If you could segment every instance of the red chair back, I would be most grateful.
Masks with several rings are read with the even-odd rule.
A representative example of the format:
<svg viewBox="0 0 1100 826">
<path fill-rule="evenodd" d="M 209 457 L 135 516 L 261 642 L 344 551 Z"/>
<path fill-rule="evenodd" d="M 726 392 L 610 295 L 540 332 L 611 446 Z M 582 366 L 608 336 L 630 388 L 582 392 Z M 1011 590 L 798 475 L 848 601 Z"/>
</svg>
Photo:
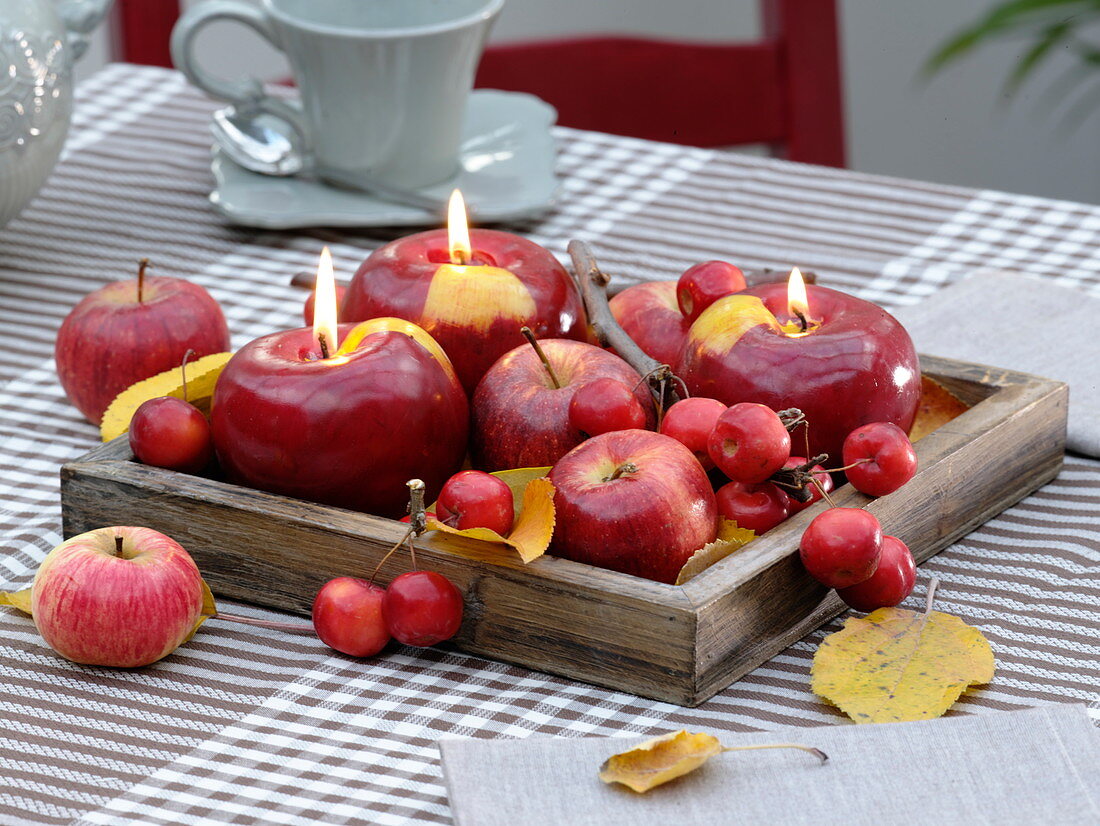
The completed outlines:
<svg viewBox="0 0 1100 826">
<path fill-rule="evenodd" d="M 757 43 L 707 44 L 626 37 L 593 37 L 492 45 L 487 49 L 477 72 L 476 86 L 531 92 L 557 107 L 561 125 L 682 144 L 711 147 L 749 143 L 768 143 L 792 160 L 836 166 L 845 165 L 843 117 L 836 0 L 761 0 L 766 38 Z"/>
<path fill-rule="evenodd" d="M 561 125 L 702 147 L 765 143 L 792 160 L 835 166 L 846 165 L 836 0 L 761 0 L 765 38 L 753 43 L 705 44 L 630 37 L 590 37 L 495 45 L 488 47 L 477 72 L 476 86 L 530 92 L 557 107 Z M 180 10 L 178 0 L 117 0 L 122 60 L 170 67 L 169 34 Z"/>
</svg>

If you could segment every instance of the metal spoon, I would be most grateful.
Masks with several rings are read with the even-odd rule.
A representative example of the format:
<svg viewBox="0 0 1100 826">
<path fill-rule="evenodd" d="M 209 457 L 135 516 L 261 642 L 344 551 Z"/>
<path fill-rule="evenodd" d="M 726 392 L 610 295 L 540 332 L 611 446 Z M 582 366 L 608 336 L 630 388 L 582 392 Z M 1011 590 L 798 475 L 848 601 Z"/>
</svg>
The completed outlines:
<svg viewBox="0 0 1100 826">
<path fill-rule="evenodd" d="M 241 112 L 233 105 L 214 112 L 211 128 L 214 139 L 231 160 L 247 170 L 274 177 L 290 177 L 317 178 L 300 147 L 301 138 L 293 127 L 280 118 L 269 115 L 259 110 Z M 446 200 L 421 193 L 375 182 L 367 184 L 326 175 L 325 183 L 369 194 L 382 200 L 443 214 L 446 208 Z"/>
</svg>

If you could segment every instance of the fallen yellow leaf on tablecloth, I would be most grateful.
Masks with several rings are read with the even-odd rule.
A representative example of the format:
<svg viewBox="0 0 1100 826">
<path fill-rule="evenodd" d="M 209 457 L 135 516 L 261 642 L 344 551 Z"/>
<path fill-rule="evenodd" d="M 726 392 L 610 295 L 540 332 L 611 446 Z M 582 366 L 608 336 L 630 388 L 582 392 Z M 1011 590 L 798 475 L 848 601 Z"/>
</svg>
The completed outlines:
<svg viewBox="0 0 1100 826">
<path fill-rule="evenodd" d="M 880 608 L 865 617 L 849 618 L 842 629 L 824 638 L 812 662 L 812 691 L 841 709 L 857 723 L 906 721 L 937 718 L 947 711 L 970 685 L 986 683 L 993 679 L 995 665 L 992 649 L 982 633 L 953 615 L 931 610 L 931 604 L 924 613 L 896 608 Z"/>
<path fill-rule="evenodd" d="M 915 442 L 952 420 L 970 408 L 939 383 L 926 376 L 922 376 L 922 392 L 915 419 L 909 433 L 910 441 Z"/>
<path fill-rule="evenodd" d="M 694 771 L 712 757 L 723 752 L 722 744 L 714 736 L 704 733 L 689 733 L 685 729 L 648 740 L 628 751 L 613 755 L 600 767 L 599 776 L 604 783 L 620 783 L 640 793 Z"/>
<path fill-rule="evenodd" d="M 29 588 L 15 592 L 0 592 L 0 605 L 8 605 L 17 609 L 29 615 L 32 615 L 31 602 L 31 589 Z"/>
<path fill-rule="evenodd" d="M 516 509 L 516 519 L 510 534 L 505 537 L 488 528 L 471 528 L 460 530 L 446 525 L 433 517 L 427 518 L 427 529 L 509 546 L 516 550 L 523 562 L 528 563 L 543 555 L 549 546 L 556 521 L 553 484 L 545 476 L 549 471 L 548 467 L 500 471 L 492 474 L 503 479 L 512 491 L 513 504 Z M 434 505 L 427 510 L 434 511 Z"/>
<path fill-rule="evenodd" d="M 698 550 L 685 562 L 678 575 L 675 584 L 681 585 L 719 561 L 739 550 L 757 536 L 752 530 L 738 527 L 736 521 L 722 517 L 720 521 L 717 539 Z"/>
<path fill-rule="evenodd" d="M 796 749 L 815 755 L 823 764 L 829 757 L 817 748 L 795 743 L 765 744 L 731 747 L 724 747 L 716 737 L 706 733 L 689 733 L 685 729 L 647 740 L 627 751 L 614 754 L 600 766 L 599 777 L 605 784 L 620 783 L 639 793 L 644 792 L 694 771 L 714 756 L 724 752 L 781 749 Z"/>
<path fill-rule="evenodd" d="M 102 442 L 107 442 L 127 432 L 133 415 L 141 404 L 150 399 L 165 396 L 184 398 L 183 385 L 183 372 L 179 366 L 135 383 L 117 396 L 105 411 L 100 425 Z M 188 363 L 186 367 L 188 400 L 207 416 L 215 384 L 221 371 L 233 354 L 228 352 L 207 355 Z"/>
</svg>

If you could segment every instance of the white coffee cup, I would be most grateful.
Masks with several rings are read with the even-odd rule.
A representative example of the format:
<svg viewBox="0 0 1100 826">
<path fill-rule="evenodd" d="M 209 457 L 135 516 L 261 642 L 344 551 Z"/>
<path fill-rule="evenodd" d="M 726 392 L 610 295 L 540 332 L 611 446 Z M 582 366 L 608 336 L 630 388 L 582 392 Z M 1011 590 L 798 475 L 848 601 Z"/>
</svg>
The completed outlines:
<svg viewBox="0 0 1100 826">
<path fill-rule="evenodd" d="M 467 99 L 488 33 L 505 0 L 262 0 L 259 7 L 235 0 L 208 0 L 191 8 L 177 23 L 171 41 L 173 61 L 191 82 L 214 97 L 233 103 L 239 109 L 266 112 L 285 119 L 299 132 L 317 175 L 337 182 L 368 187 L 375 182 L 409 189 L 442 182 L 457 172 L 459 143 Z M 231 81 L 214 77 L 199 65 L 193 50 L 195 37 L 204 26 L 218 20 L 232 20 L 251 27 L 287 55 L 300 95 L 300 104 L 267 96 L 258 80 Z"/>
</svg>

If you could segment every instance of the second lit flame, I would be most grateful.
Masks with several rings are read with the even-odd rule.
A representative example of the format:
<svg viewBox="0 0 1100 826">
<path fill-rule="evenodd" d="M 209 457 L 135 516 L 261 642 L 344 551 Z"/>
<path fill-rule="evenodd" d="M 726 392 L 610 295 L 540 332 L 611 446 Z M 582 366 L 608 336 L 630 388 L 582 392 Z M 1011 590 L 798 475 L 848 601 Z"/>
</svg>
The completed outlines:
<svg viewBox="0 0 1100 826">
<path fill-rule="evenodd" d="M 791 272 L 788 282 L 788 314 L 793 317 L 809 318 L 809 308 L 806 287 L 802 274 L 798 268 L 794 267 Z"/>
<path fill-rule="evenodd" d="M 464 200 L 459 190 L 455 189 L 451 194 L 448 207 L 448 231 L 449 253 L 452 264 L 466 265 L 472 257 L 472 249 L 469 234 Z"/>
<path fill-rule="evenodd" d="M 321 348 L 323 356 L 330 357 L 336 354 L 338 348 L 337 307 L 334 271 L 329 247 L 325 246 L 321 253 L 318 267 L 315 292 L 313 330 L 314 338 Z"/>
</svg>

